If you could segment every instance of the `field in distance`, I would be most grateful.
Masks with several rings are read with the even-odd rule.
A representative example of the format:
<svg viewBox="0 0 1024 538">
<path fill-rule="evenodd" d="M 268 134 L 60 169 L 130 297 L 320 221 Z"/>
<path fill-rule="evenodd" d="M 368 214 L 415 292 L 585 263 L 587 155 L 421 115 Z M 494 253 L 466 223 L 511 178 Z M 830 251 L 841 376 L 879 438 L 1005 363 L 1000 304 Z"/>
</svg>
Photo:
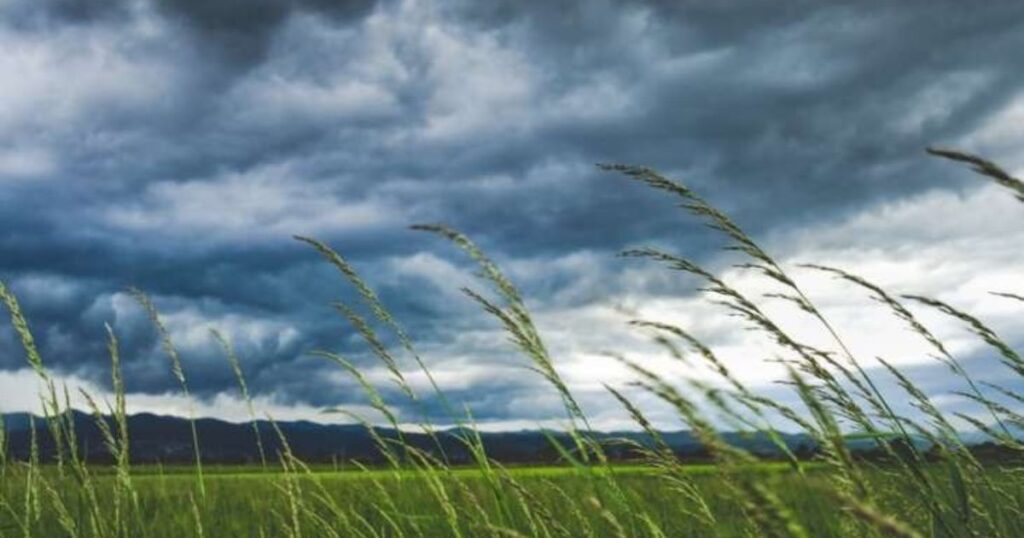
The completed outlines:
<svg viewBox="0 0 1024 538">
<path fill-rule="evenodd" d="M 132 469 L 131 481 L 139 503 L 137 530 L 155 538 L 195 535 L 201 527 L 205 536 L 263 536 L 272 528 L 291 535 L 437 536 L 459 534 L 466 536 L 494 535 L 493 529 L 513 529 L 523 536 L 658 536 L 657 529 L 669 536 L 745 535 L 752 530 L 750 519 L 739 515 L 758 511 L 755 500 L 736 496 L 734 479 L 746 473 L 758 473 L 758 482 L 770 485 L 798 521 L 815 536 L 853 536 L 857 533 L 829 493 L 829 471 L 819 464 L 804 465 L 801 472 L 784 463 L 756 463 L 732 474 L 714 465 L 683 466 L 676 476 L 643 465 L 620 465 L 602 469 L 565 466 L 517 466 L 502 468 L 405 469 L 401 470 L 342 468 L 321 465 L 311 469 L 265 469 L 258 466 L 215 466 L 204 469 L 204 494 L 200 494 L 194 469 L 186 466 L 141 466 Z M 884 495 L 884 509 L 921 528 L 928 528 L 928 515 L 915 507 L 919 491 L 884 466 L 867 473 L 874 489 Z M 27 467 L 10 466 L 2 482 L 7 498 L 31 499 L 34 494 L 26 495 Z M 990 468 L 989 477 L 1020 502 L 1024 495 L 1017 468 Z M 91 488 L 103 500 L 105 491 L 118 486 L 115 468 L 95 467 Z M 62 479 L 56 466 L 42 467 L 49 488 L 89 495 L 85 488 L 76 488 L 70 475 Z M 55 518 L 37 522 L 36 535 L 65 535 Z M 0 514 L 0 535 L 17 535 L 17 522 Z M 939 478 L 949 471 L 937 464 L 928 470 Z M 701 501 L 684 493 L 688 484 L 699 493 Z M 35 492 L 45 500 L 49 492 Z"/>
</svg>

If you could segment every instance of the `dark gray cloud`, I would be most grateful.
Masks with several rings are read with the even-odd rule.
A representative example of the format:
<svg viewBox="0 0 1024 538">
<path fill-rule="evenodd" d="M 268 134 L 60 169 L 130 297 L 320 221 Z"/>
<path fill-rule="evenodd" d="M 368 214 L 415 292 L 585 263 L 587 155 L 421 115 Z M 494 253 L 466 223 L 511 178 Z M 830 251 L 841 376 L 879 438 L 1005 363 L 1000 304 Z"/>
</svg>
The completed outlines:
<svg viewBox="0 0 1024 538">
<path fill-rule="evenodd" d="M 372 0 L 344 0 L 340 1 L 320 0 L 227 0 L 215 2 L 206 2 L 199 0 L 160 0 L 156 3 L 160 11 L 169 18 L 195 32 L 198 39 L 229 63 L 244 67 L 262 61 L 276 30 L 295 12 L 308 12 L 327 17 L 333 22 L 344 24 L 365 16 L 376 3 Z"/>
<path fill-rule="evenodd" d="M 969 192 L 958 169 L 933 163 L 921 153 L 926 144 L 966 142 L 1018 97 L 1024 81 L 1019 51 L 1024 44 L 1024 8 L 1007 1 L 972 7 L 912 3 L 602 2 L 337 2 L 310 0 L 100 2 L 64 0 L 4 3 L 0 46 L 16 52 L 1 62 L 0 158 L 0 275 L 22 297 L 48 362 L 58 370 L 98 381 L 106 378 L 102 324 L 111 322 L 121 336 L 132 390 L 156 393 L 176 388 L 151 328 L 121 292 L 130 284 L 153 294 L 181 343 L 195 393 L 209 397 L 232 386 L 231 374 L 203 334 L 208 324 L 234 331 L 255 391 L 289 402 L 320 405 L 360 400 L 352 383 L 327 374 L 329 365 L 308 355 L 313 348 L 343 351 L 365 365 L 373 360 L 328 304 L 337 298 L 357 302 L 337 274 L 289 236 L 306 233 L 330 241 L 363 270 L 414 337 L 442 361 L 474 354 L 481 364 L 518 364 L 502 345 L 466 344 L 459 334 L 489 326 L 440 286 L 463 266 L 443 244 L 404 228 L 415 222 L 445 221 L 471 234 L 501 261 L 526 268 L 512 272 L 543 309 L 559 311 L 630 293 L 683 292 L 687 285 L 656 277 L 617 278 L 632 266 L 611 255 L 628 244 L 659 243 L 711 260 L 717 240 L 683 221 L 670 201 L 594 168 L 596 162 L 640 162 L 683 177 L 762 237 L 834 222 L 879 203 L 940 187 Z M 483 379 L 454 390 L 487 418 L 523 418 L 509 403 L 538 387 L 525 373 L 522 381 Z M 19 368 L 21 357 L 5 352 L 0 368 Z"/>
</svg>

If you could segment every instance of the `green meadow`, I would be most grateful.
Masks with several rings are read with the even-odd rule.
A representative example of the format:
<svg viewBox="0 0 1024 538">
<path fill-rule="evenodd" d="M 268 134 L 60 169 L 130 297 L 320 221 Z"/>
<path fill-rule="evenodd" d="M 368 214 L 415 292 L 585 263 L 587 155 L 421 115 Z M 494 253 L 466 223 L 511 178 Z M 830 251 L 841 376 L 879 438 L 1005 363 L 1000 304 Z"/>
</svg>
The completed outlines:
<svg viewBox="0 0 1024 538">
<path fill-rule="evenodd" d="M 699 494 L 701 503 L 679 492 L 673 482 L 647 466 L 627 465 L 607 468 L 523 467 L 485 471 L 478 468 L 455 468 L 427 472 L 407 470 L 312 470 L 296 473 L 258 468 L 212 470 L 204 476 L 206 494 L 200 498 L 190 469 L 143 468 L 132 472 L 133 516 L 122 531 L 131 536 L 171 537 L 196 535 L 215 536 L 492 536 L 760 536 L 763 529 L 750 519 L 749 506 L 732 491 L 731 480 L 713 465 L 690 465 L 681 471 Z M 791 524 L 812 536 L 869 536 L 885 519 L 866 525 L 850 515 L 832 495 L 828 469 L 811 464 L 799 472 L 784 464 L 769 463 L 744 471 L 760 483 L 779 492 L 777 501 L 789 507 Z M 47 505 L 59 496 L 73 521 L 94 502 L 76 480 L 47 465 L 30 478 L 25 467 L 12 468 L 4 478 L 4 496 Z M 906 523 L 932 532 L 929 514 L 915 503 L 914 484 L 902 481 L 896 471 L 875 467 L 864 474 L 879 495 L 881 509 L 899 514 Z M 986 476 L 1008 496 L 985 501 L 1004 504 L 1024 502 L 1024 491 L 1016 470 L 989 468 Z M 102 513 L 116 514 L 117 477 L 98 469 L 89 486 L 100 499 L 97 504 Z M 33 536 L 64 536 L 70 534 L 58 514 L 44 513 L 29 525 Z M 1010 535 L 1024 532 L 1024 522 L 1011 511 L 996 511 L 998 528 Z M 22 536 L 21 522 L 9 514 L 1 520 L 4 535 Z M 35 499 L 25 488 L 33 482 L 44 484 L 40 499 Z M 938 466 L 926 470 L 933 480 L 941 480 L 945 470 Z"/>
<path fill-rule="evenodd" d="M 937 312 L 962 324 L 991 349 L 991 364 L 1012 379 L 1024 375 L 1024 358 L 981 320 L 935 298 L 893 294 L 841 268 L 810 265 L 803 269 L 825 272 L 877 301 L 879 310 L 919 337 L 962 385 L 962 394 L 985 410 L 985 418 L 944 413 L 913 379 L 881 358 L 882 369 L 867 369 L 868 358 L 853 355 L 827 313 L 818 309 L 793 276 L 725 214 L 684 185 L 643 167 L 605 166 L 609 170 L 663 192 L 724 240 L 740 266 L 775 282 L 781 291 L 769 297 L 750 297 L 684 254 L 643 247 L 622 254 L 659 264 L 689 280 L 736 319 L 737 330 L 755 330 L 784 352 L 785 384 L 799 406 L 769 399 L 739 380 L 713 350 L 683 328 L 652 320 L 634 320 L 684 364 L 700 363 L 718 374 L 718 380 L 667 379 L 646 368 L 642 358 L 618 357 L 635 376 L 634 386 L 668 405 L 706 449 L 711 463 L 691 465 L 676 454 L 633 399 L 616 386 L 607 388 L 650 442 L 632 441 L 628 465 L 609 457 L 607 445 L 596 440 L 586 414 L 561 376 L 516 285 L 467 236 L 438 224 L 414 227 L 450 242 L 477 265 L 481 286 L 465 293 L 502 326 L 532 372 L 544 379 L 563 404 L 567 436 L 550 438 L 563 464 L 556 466 L 506 466 L 490 457 L 473 428 L 473 416 L 449 403 L 410 339 L 373 290 L 341 253 L 314 239 L 302 238 L 357 291 L 361 304 L 336 306 L 408 399 L 436 398 L 445 405 L 460 441 L 472 455 L 472 466 L 450 466 L 438 451 L 414 447 L 397 437 L 374 436 L 386 464 L 362 468 L 358 462 L 312 465 L 293 455 L 283 434 L 279 451 L 264 454 L 265 465 L 203 466 L 202 445 L 193 425 L 193 464 L 186 466 L 134 465 L 117 335 L 109 331 L 112 401 L 99 401 L 86 394 L 113 465 L 94 464 L 81 455 L 67 391 L 49 372 L 15 296 L 0 284 L 0 292 L 25 356 L 46 389 L 41 396 L 46 416 L 38 426 L 55 444 L 54 454 L 43 457 L 33 435 L 30 456 L 15 461 L 0 441 L 0 537 L 234 537 L 573 536 L 652 537 L 718 536 L 841 537 L 1015 537 L 1024 536 L 1024 471 L 1009 462 L 1024 449 L 1019 437 L 1024 418 L 1017 410 L 1024 399 L 1010 384 L 984 384 L 974 380 L 955 354 L 918 319 L 909 305 Z M 811 346 L 786 333 L 762 306 L 766 300 L 787 302 L 835 338 L 829 350 Z M 398 420 L 382 392 L 346 357 L 325 351 L 321 355 L 359 382 L 383 426 L 400 431 Z M 725 421 L 775 439 L 778 456 L 771 461 L 722 440 L 718 426 Z M 1024 185 L 991 162 L 955 151 L 931 150 L 936 156 L 965 163 L 1024 202 Z M 156 308 L 142 292 L 134 294 L 161 333 L 171 372 L 189 396 L 188 376 Z M 983 457 L 959 435 L 966 424 L 988 437 L 1001 459 Z M 780 431 L 805 433 L 816 442 L 813 453 L 796 455 L 782 440 Z M 219 335 L 243 396 L 249 398 L 243 362 L 233 354 L 229 335 Z M 421 369 L 434 387 L 431 395 L 419 394 L 405 381 L 408 368 Z M 872 443 L 875 456 L 867 459 L 851 450 L 850 440 Z M 881 391 L 877 380 L 883 374 L 896 381 L 897 391 Z M 438 427 L 424 418 L 417 429 L 434 437 Z M 897 413 L 895 402 L 912 402 L 915 414 Z M 1010 290 L 993 290 L 1009 301 L 1024 301 Z"/>
</svg>

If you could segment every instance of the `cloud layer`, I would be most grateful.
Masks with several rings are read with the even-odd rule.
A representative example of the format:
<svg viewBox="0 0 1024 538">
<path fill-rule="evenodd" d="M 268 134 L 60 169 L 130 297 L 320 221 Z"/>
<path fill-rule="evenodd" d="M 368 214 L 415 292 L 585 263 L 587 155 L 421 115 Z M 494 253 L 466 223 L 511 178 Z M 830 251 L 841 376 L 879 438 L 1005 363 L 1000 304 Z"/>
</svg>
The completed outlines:
<svg viewBox="0 0 1024 538">
<path fill-rule="evenodd" d="M 153 329 L 124 290 L 132 285 L 151 293 L 183 355 L 193 391 L 208 403 L 232 397 L 235 381 L 207 330 L 213 326 L 232 336 L 255 394 L 283 410 L 366 404 L 353 380 L 310 351 L 342 351 L 387 388 L 385 372 L 329 303 L 356 300 L 337 273 L 291 235 L 317 236 L 340 250 L 380 292 L 453 399 L 470 405 L 480 420 L 509 425 L 557 417 L 557 400 L 457 288 L 475 283 L 468 263 L 448 246 L 406 228 L 417 222 L 446 222 L 476 238 L 521 285 L 562 370 L 591 411 L 611 426 L 622 419 L 600 384 L 625 382 L 625 372 L 601 353 L 611 351 L 647 357 L 665 371 L 677 368 L 646 335 L 624 325 L 633 316 L 678 322 L 704 337 L 756 384 L 770 387 L 778 372 L 761 361 L 774 351 L 694 293 L 694 283 L 657 267 L 614 257 L 623 247 L 658 244 L 721 269 L 752 293 L 770 290 L 717 250 L 720 240 L 694 224 L 666 198 L 593 167 L 598 162 L 643 163 L 680 178 L 726 210 L 788 264 L 815 262 L 842 266 L 902 292 L 931 294 L 970 310 L 1012 336 L 1016 305 L 986 294 L 991 290 L 1016 291 L 1023 213 L 1010 197 L 951 165 L 923 156 L 927 144 L 953 145 L 987 154 L 1014 170 L 1022 167 L 1020 117 L 1024 108 L 1024 7 L 995 1 L 982 8 L 917 2 L 899 4 L 792 3 L 786 9 L 752 2 L 524 2 L 129 0 L 115 2 L 6 0 L 0 11 L 0 276 L 23 301 L 49 367 L 100 391 L 109 378 L 103 324 L 110 323 L 122 341 L 129 390 L 142 398 L 171 398 L 177 387 Z M 812 273 L 798 272 L 866 358 L 882 355 L 912 366 L 938 390 L 950 390 L 944 371 L 927 363 L 926 348 L 855 291 Z M 986 350 L 947 320 L 928 318 L 964 357 L 985 361 Z M 7 327 L 0 331 L 0 377 L 20 376 L 25 362 Z M 796 312 L 771 306 L 796 331 L 806 331 Z M 406 361 L 412 382 L 425 391 L 429 382 Z M 5 396 L 0 407 L 29 405 Z M 414 408 L 395 400 L 408 419 Z"/>
</svg>

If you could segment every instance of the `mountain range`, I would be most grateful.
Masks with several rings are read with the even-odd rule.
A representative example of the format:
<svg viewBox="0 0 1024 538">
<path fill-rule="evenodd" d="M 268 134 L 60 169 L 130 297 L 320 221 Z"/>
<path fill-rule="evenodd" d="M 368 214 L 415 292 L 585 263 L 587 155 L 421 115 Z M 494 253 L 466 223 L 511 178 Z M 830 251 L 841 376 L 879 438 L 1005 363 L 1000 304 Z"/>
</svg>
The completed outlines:
<svg viewBox="0 0 1024 538">
<path fill-rule="evenodd" d="M 373 434 L 385 439 L 401 438 L 405 444 L 443 457 L 453 464 L 468 463 L 472 456 L 460 438 L 458 428 L 438 431 L 435 440 L 425 433 L 376 428 L 373 432 L 363 425 L 323 424 L 308 421 L 272 422 L 262 420 L 255 423 L 265 455 L 274 459 L 283 447 L 282 436 L 295 456 L 307 462 L 358 461 L 369 464 L 382 463 L 384 459 Z M 131 460 L 137 463 L 187 463 L 193 460 L 192 432 L 188 419 L 142 413 L 128 416 Z M 488 456 L 498 461 L 510 463 L 555 463 L 563 460 L 552 439 L 567 447 L 573 445 L 566 432 L 545 430 L 522 430 L 502 432 L 478 432 Z M 260 449 L 252 423 L 235 423 L 209 418 L 195 420 L 203 461 L 214 463 L 251 463 L 260 461 Z M 31 423 L 35 422 L 37 447 L 42 458 L 53 458 L 54 443 L 44 419 L 23 413 L 3 415 L 9 454 L 15 458 L 29 458 L 32 440 Z M 94 416 L 75 411 L 73 417 L 79 452 L 92 461 L 110 461 L 111 457 L 104 444 L 102 433 Z M 647 433 L 630 431 L 592 432 L 593 438 L 602 444 L 610 458 L 622 460 L 637 456 L 628 441 L 652 447 L 652 440 Z M 721 432 L 722 439 L 732 445 L 766 457 L 780 457 L 783 453 L 765 432 Z M 701 461 L 708 459 L 707 449 L 690 431 L 680 430 L 659 432 L 665 442 L 682 460 Z M 809 456 L 817 452 L 817 444 L 809 435 L 780 433 L 781 440 L 797 455 Z M 851 450 L 863 452 L 878 448 L 872 439 L 852 438 L 847 443 Z M 915 439 L 917 446 L 928 447 L 927 440 Z M 102 417 L 112 423 L 111 417 Z"/>
</svg>

